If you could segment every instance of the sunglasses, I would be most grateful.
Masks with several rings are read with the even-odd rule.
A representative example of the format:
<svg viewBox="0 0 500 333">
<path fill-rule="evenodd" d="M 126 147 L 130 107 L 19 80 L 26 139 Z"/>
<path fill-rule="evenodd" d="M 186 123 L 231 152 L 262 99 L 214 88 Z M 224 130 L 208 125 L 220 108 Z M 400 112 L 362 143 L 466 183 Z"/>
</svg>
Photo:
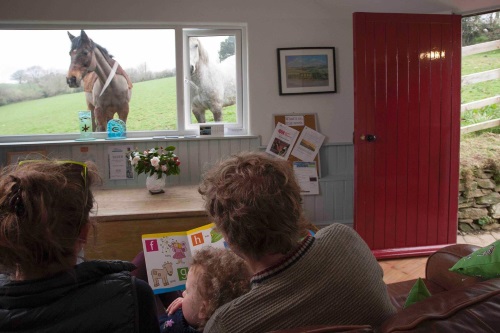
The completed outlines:
<svg viewBox="0 0 500 333">
<path fill-rule="evenodd" d="M 82 168 L 82 178 L 83 176 L 85 186 L 87 185 L 86 180 L 87 182 L 87 166 L 85 163 L 76 161 L 66 160 L 59 160 L 55 161 L 45 160 L 23 160 L 18 163 L 19 167 L 20 166 L 24 164 L 38 162 L 54 162 L 58 164 L 68 164 L 72 165 L 81 166 Z"/>
</svg>

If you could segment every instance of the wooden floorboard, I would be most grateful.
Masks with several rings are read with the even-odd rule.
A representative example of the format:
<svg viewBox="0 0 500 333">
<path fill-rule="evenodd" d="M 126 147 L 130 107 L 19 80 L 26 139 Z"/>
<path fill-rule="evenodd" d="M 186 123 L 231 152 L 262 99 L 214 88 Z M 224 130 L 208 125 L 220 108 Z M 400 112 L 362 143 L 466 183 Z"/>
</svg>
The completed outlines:
<svg viewBox="0 0 500 333">
<path fill-rule="evenodd" d="M 423 257 L 416 257 L 399 259 L 383 260 L 378 261 L 384 272 L 384 281 L 386 284 L 391 283 L 416 279 L 420 277 L 425 279 L 425 267 L 428 256 Z M 493 231 L 486 231 L 476 234 L 469 234 L 463 235 L 459 234 L 457 238 L 457 243 L 464 244 L 464 243 L 471 244 L 481 247 L 487 246 L 493 242 L 500 239 L 500 231 L 497 230 Z"/>
<path fill-rule="evenodd" d="M 398 259 L 384 260 L 380 260 L 379 263 L 384 271 L 384 282 L 387 284 L 397 282 L 410 280 L 415 279 L 420 277 L 425 279 L 425 267 L 428 257 L 413 257 L 411 258 Z"/>
</svg>

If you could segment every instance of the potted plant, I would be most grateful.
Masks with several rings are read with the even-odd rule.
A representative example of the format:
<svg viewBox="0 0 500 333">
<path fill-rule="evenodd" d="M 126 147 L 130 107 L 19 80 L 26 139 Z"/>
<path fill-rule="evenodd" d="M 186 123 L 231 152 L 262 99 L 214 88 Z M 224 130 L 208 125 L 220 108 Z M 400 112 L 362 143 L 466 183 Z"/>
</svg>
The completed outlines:
<svg viewBox="0 0 500 333">
<path fill-rule="evenodd" d="M 178 157 L 174 152 L 176 147 L 172 146 L 169 146 L 165 148 L 161 147 L 152 148 L 143 152 L 139 152 L 137 149 L 129 154 L 129 158 L 130 162 L 137 174 L 143 173 L 147 175 L 146 184 L 147 188 L 152 194 L 163 193 L 163 189 L 165 185 L 166 177 L 172 175 L 178 175 L 180 172 L 180 161 Z"/>
</svg>

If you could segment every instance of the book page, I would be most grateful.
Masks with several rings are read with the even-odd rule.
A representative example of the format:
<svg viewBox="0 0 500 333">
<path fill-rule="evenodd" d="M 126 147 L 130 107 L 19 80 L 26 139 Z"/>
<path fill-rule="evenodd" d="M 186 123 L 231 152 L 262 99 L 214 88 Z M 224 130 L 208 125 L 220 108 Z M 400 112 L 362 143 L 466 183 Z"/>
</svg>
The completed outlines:
<svg viewBox="0 0 500 333">
<path fill-rule="evenodd" d="M 225 248 L 225 243 L 223 237 L 214 231 L 215 224 L 210 224 L 195 229 L 179 232 L 148 234 L 142 235 L 142 240 L 148 278 L 148 282 L 156 295 L 158 294 L 180 290 L 184 290 L 189 266 L 192 260 L 192 256 L 197 250 L 207 246 L 211 246 Z"/>
</svg>

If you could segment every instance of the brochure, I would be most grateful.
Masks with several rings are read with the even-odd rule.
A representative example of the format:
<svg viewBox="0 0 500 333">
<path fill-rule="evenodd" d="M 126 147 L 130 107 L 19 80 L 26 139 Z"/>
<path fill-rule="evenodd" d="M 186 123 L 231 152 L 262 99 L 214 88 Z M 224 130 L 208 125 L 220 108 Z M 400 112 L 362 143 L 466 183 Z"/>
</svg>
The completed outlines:
<svg viewBox="0 0 500 333">
<path fill-rule="evenodd" d="M 306 162 L 313 161 L 318 153 L 321 146 L 325 138 L 325 136 L 309 127 L 305 126 L 301 133 L 300 137 L 298 138 L 297 143 L 294 148 L 291 154 L 301 160 Z"/>
<path fill-rule="evenodd" d="M 276 126 L 270 141 L 267 147 L 266 152 L 270 154 L 279 158 L 287 160 L 291 152 L 293 146 L 300 132 L 288 126 L 287 126 L 282 123 L 278 122 Z"/>
</svg>

